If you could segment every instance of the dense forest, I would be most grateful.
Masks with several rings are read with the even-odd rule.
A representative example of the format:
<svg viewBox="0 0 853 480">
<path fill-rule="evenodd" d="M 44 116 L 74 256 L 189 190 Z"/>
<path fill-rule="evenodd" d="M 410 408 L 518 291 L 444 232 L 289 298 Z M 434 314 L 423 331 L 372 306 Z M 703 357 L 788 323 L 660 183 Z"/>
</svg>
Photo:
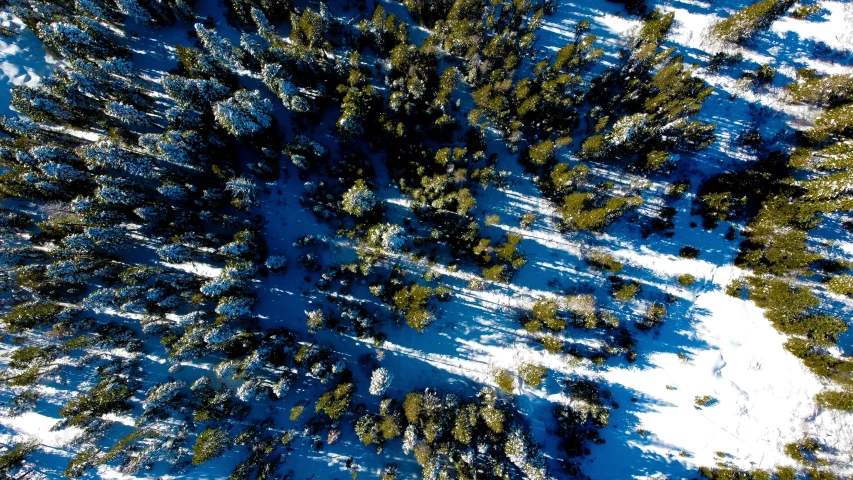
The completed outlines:
<svg viewBox="0 0 853 480">
<path fill-rule="evenodd" d="M 629 418 L 650 400 L 608 376 L 608 368 L 631 372 L 654 367 L 656 355 L 669 355 L 685 366 L 699 356 L 697 298 L 717 290 L 776 330 L 762 338 L 819 386 L 795 401 L 853 426 L 853 360 L 847 331 L 853 304 L 853 252 L 837 248 L 853 235 L 853 49 L 815 48 L 816 62 L 758 63 L 743 53 L 759 49 L 775 21 L 816 21 L 827 14 L 819 2 L 775 0 L 709 6 L 720 17 L 702 32 L 702 57 L 674 41 L 679 13 L 642 0 L 600 2 L 630 28 L 608 40 L 588 7 L 555 0 L 328 1 L 257 0 L 4 0 L 3 10 L 18 21 L 0 29 L 5 45 L 30 34 L 51 63 L 49 76 L 10 88 L 11 111 L 0 119 L 0 416 L 0 478 L 374 478 L 475 479 L 624 478 L 606 464 L 622 462 L 643 478 L 775 479 L 842 479 L 853 473 L 853 442 L 833 447 L 811 427 L 771 439 L 782 461 L 761 462 L 710 449 L 714 462 L 674 444 L 675 455 L 648 466 L 641 444 L 654 441 L 654 427 Z M 687 410 L 704 416 L 727 407 L 727 396 L 666 384 L 666 390 L 688 396 Z M 642 272 L 643 262 L 660 254 L 677 267 L 663 279 Z M 15 418 L 48 421 L 37 437 L 21 433 Z M 734 78 L 739 96 L 715 87 L 716 78 Z M 714 274 L 733 271 L 721 286 Z M 791 121 L 783 112 L 807 112 Z"/>
</svg>

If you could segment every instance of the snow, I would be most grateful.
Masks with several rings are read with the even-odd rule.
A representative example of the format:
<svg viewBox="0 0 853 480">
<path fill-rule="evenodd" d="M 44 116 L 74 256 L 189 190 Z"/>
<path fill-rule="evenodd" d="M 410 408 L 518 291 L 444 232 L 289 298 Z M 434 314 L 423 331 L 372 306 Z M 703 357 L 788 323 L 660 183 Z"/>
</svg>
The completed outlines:
<svg viewBox="0 0 853 480">
<path fill-rule="evenodd" d="M 520 248 L 529 260 L 512 285 L 475 289 L 465 286 L 479 273 L 411 262 L 412 271 L 436 270 L 453 289 L 453 301 L 438 305 L 437 319 L 422 336 L 404 326 L 382 325 L 390 337 L 382 347 L 381 369 L 359 373 L 362 387 L 380 370 L 395 378 L 376 395 L 394 396 L 433 385 L 470 394 L 483 385 L 494 385 L 493 368 L 515 369 L 521 362 L 547 366 L 550 374 L 541 388 L 521 387 L 515 401 L 527 415 L 535 437 L 554 460 L 561 455 L 546 433 L 552 405 L 569 401 L 562 392 L 561 379 L 577 376 L 591 377 L 612 391 L 620 407 L 611 411 L 611 423 L 601 435 L 608 443 L 591 447 L 592 454 L 582 460 L 584 472 L 594 478 L 648 478 L 661 474 L 676 478 L 692 478 L 690 469 L 719 462 L 716 452 L 725 452 L 725 461 L 745 468 L 792 464 L 782 451 L 784 444 L 811 434 L 832 449 L 831 459 L 837 472 L 853 475 L 853 415 L 822 410 L 811 399 L 826 386 L 781 346 L 786 339 L 775 331 L 752 302 L 727 296 L 724 287 L 745 273 L 731 266 L 734 245 L 723 242 L 719 233 L 687 229 L 689 198 L 679 204 L 677 241 L 638 238 L 635 231 L 620 230 L 596 237 L 562 234 L 557 230 L 554 208 L 543 199 L 511 154 L 502 151 L 499 167 L 512 173 L 509 189 L 490 189 L 477 199 L 479 206 L 506 219 L 488 233 L 494 238 L 510 232 L 524 236 Z M 584 285 L 602 292 L 607 279 L 584 265 L 584 252 L 593 245 L 627 264 L 622 276 L 639 280 L 657 295 L 674 294 L 679 300 L 658 331 L 639 337 L 639 360 L 632 365 L 616 357 L 600 366 L 568 355 L 546 355 L 516 320 L 539 297 L 555 298 Z M 698 74 L 718 89 L 703 111 L 703 120 L 719 121 L 718 141 L 708 152 L 683 158 L 680 163 L 694 162 L 689 172 L 695 188 L 701 178 L 739 162 L 752 160 L 750 155 L 732 144 L 750 105 L 763 105 L 781 116 L 763 128 L 810 118 L 809 110 L 781 104 L 778 91 L 739 91 L 734 74 L 712 74 L 700 68 Z M 853 52 L 852 4 L 826 0 L 821 19 L 806 21 L 783 17 L 764 35 L 786 46 L 779 51 L 780 71 L 790 73 L 801 65 L 832 73 L 853 70 L 849 64 L 816 58 L 796 46 L 807 38 L 841 52 Z M 333 235 L 297 202 L 304 186 L 293 174 L 272 185 L 270 194 L 241 178 L 232 182 L 233 194 L 257 196 L 261 212 L 267 220 L 266 236 L 274 252 L 271 269 L 304 252 L 290 247 L 297 237 L 308 234 Z M 598 2 L 592 7 L 562 1 L 556 15 L 545 19 L 538 43 L 544 51 L 555 51 L 565 44 L 577 19 L 589 17 L 601 45 L 610 53 L 639 22 L 612 3 Z M 305 278 L 308 273 L 293 265 L 286 273 L 263 279 L 254 313 L 269 324 L 305 331 L 304 316 L 293 312 L 313 311 L 325 301 Z M 38 40 L 5 12 L 1 21 L 23 30 L 16 40 L 0 39 L 0 72 L 9 85 L 37 85 L 56 61 L 42 53 Z M 662 9 L 676 13 L 677 26 L 669 41 L 686 50 L 686 62 L 704 63 L 716 47 L 708 44 L 705 31 L 718 18 L 706 3 L 692 0 L 662 3 Z M 348 432 L 340 442 L 323 452 L 303 451 L 289 459 L 287 468 L 315 472 L 323 478 L 343 472 L 342 462 L 351 455 L 375 468 L 400 450 L 398 442 L 388 446 L 383 458 L 347 443 Z M 64 449 L 76 429 L 49 432 L 57 416 L 29 413 L 0 421 L 9 433 L 0 433 L 0 443 L 8 444 L 15 437 L 35 436 L 51 448 Z M 269 125 L 272 118 L 265 103 L 258 111 L 249 106 L 258 99 L 249 93 L 219 104 L 218 114 L 236 135 L 253 134 Z M 166 265 L 208 278 L 204 288 L 212 294 L 223 293 L 224 270 L 207 264 L 187 262 L 187 249 L 173 244 L 159 251 Z M 171 44 L 185 43 L 185 30 L 163 32 L 180 40 L 155 47 L 134 48 L 136 60 L 150 63 L 149 75 L 161 74 L 175 63 Z M 333 344 L 350 358 L 350 367 L 358 356 L 373 351 L 372 340 L 320 330 L 316 338 Z M 402 262 L 405 238 L 401 227 L 385 223 L 372 232 L 372 240 Z M 598 348 L 603 340 L 596 333 L 571 328 L 561 335 L 566 343 L 581 348 Z M 253 299 L 226 296 L 216 311 L 229 315 L 247 311 Z M 380 196 L 390 209 L 408 209 L 410 201 L 393 188 L 384 188 Z M 771 59 L 769 47 L 743 50 L 748 63 L 761 64 Z M 652 296 L 619 308 L 625 323 L 635 317 Z M 685 244 L 700 246 L 704 254 L 697 260 L 679 258 L 675 253 Z M 523 213 L 535 213 L 538 218 L 532 230 L 517 228 L 513 219 Z M 351 246 L 343 242 L 325 255 L 338 262 L 352 256 Z M 222 248 L 221 253 L 238 255 L 249 248 L 246 243 L 234 242 Z M 680 287 L 673 279 L 688 272 L 698 280 L 691 288 Z M 656 183 L 643 195 L 657 201 L 665 185 Z M 410 456 L 397 459 L 405 473 L 417 470 Z M 141 28 L 140 45 L 157 38 L 158 32 Z M 218 85 L 192 85 L 202 94 L 215 96 Z M 836 247 L 848 254 L 853 253 L 853 241 L 838 241 Z M 696 406 L 695 398 L 708 395 L 715 400 L 712 405 Z M 373 405 L 379 398 L 368 398 L 363 387 L 357 401 Z M 122 478 L 109 467 L 97 472 L 106 478 Z M 212 365 L 183 363 L 182 366 L 212 371 Z M 168 363 L 152 354 L 148 361 L 168 369 Z M 621 188 L 634 180 L 623 174 L 617 180 Z M 208 15 L 216 2 L 198 2 Z M 326 147 L 306 138 L 320 156 Z M 618 175 L 602 167 L 595 175 Z M 737 102 L 726 102 L 729 93 L 739 95 Z M 240 394 L 257 394 L 244 388 Z M 214 334 L 229 335 L 224 328 Z"/>
</svg>

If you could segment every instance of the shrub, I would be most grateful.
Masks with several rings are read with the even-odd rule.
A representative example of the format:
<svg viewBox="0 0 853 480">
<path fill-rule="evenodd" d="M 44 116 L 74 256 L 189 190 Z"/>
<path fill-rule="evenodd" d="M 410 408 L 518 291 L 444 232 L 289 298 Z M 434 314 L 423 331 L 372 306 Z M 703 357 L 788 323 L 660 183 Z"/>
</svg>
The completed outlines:
<svg viewBox="0 0 853 480">
<path fill-rule="evenodd" d="M 192 463 L 195 465 L 200 465 L 208 461 L 216 458 L 222 455 L 226 449 L 229 440 L 227 435 L 223 430 L 212 428 L 207 428 L 199 434 L 193 447 L 193 454 Z"/>
<path fill-rule="evenodd" d="M 648 330 L 657 327 L 663 320 L 666 314 L 665 308 L 662 304 L 656 303 L 649 307 L 643 319 L 636 326 L 642 330 Z"/>
<path fill-rule="evenodd" d="M 11 332 L 19 332 L 52 323 L 58 320 L 64 309 L 61 305 L 51 302 L 33 302 L 20 304 L 13 307 L 11 311 L 2 317 L 2 322 L 7 325 Z"/>
<path fill-rule="evenodd" d="M 564 347 L 563 342 L 557 337 L 553 335 L 547 335 L 540 338 L 540 342 L 547 352 L 554 354 L 559 354 L 563 353 Z"/>
<path fill-rule="evenodd" d="M 505 273 L 506 265 L 500 264 L 491 267 L 485 268 L 482 271 L 483 276 L 487 279 L 494 282 L 498 282 L 507 283 L 508 281 L 507 277 Z"/>
<path fill-rule="evenodd" d="M 10 474 L 10 469 L 23 463 L 27 456 L 37 448 L 38 444 L 37 442 L 25 442 L 15 444 L 0 454 L 0 473 L 4 476 L 8 474 L 10 479 L 16 477 Z M 24 475 L 18 478 L 22 478 L 28 475 Z"/>
<path fill-rule="evenodd" d="M 726 288 L 726 294 L 735 298 L 740 298 L 745 285 L 743 281 L 739 279 L 734 279 Z"/>
<path fill-rule="evenodd" d="M 719 39 L 730 42 L 741 43 L 747 41 L 759 31 L 767 27 L 790 8 L 797 0 L 763 0 L 746 7 L 736 12 L 728 18 L 721 21 L 712 27 L 712 34 Z"/>
<path fill-rule="evenodd" d="M 630 301 L 638 294 L 641 289 L 640 284 L 632 281 L 626 281 L 616 276 L 615 278 L 611 279 L 612 285 L 612 294 L 615 299 L 619 301 Z"/>
<path fill-rule="evenodd" d="M 528 363 L 524 363 L 519 368 L 519 374 L 523 381 L 532 387 L 537 388 L 541 385 L 543 380 L 547 373 L 547 369 L 545 367 Z"/>
<path fill-rule="evenodd" d="M 764 83 L 768 83 L 773 80 L 777 72 L 776 68 L 768 64 L 764 64 L 759 67 L 756 71 L 756 77 L 760 82 Z"/>
<path fill-rule="evenodd" d="M 522 229 L 528 230 L 532 225 L 536 219 L 536 215 L 532 213 L 526 213 L 520 217 L 519 224 Z"/>
<path fill-rule="evenodd" d="M 825 391 L 816 395 L 815 399 L 818 404 L 825 408 L 847 411 L 848 412 L 853 412 L 853 392 L 847 391 Z"/>
<path fill-rule="evenodd" d="M 784 448 L 785 453 L 794 460 L 800 463 L 806 464 L 813 460 L 815 453 L 821 450 L 820 444 L 814 439 L 806 437 L 799 441 L 786 444 Z"/>
<path fill-rule="evenodd" d="M 529 152 L 529 158 L 532 163 L 536 165 L 543 165 L 552 159 L 555 149 L 555 143 L 549 139 L 544 141 L 530 147 Z"/>
<path fill-rule="evenodd" d="M 333 389 L 321 395 L 317 402 L 314 410 L 318 413 L 322 411 L 331 419 L 336 420 L 345 414 L 349 410 L 356 388 L 354 384 L 348 381 L 343 381 Z"/>
<path fill-rule="evenodd" d="M 853 275 L 845 274 L 839 274 L 829 279 L 826 284 L 827 287 L 830 292 L 840 295 L 844 295 L 853 297 Z"/>
<path fill-rule="evenodd" d="M 695 277 L 693 275 L 689 274 L 683 274 L 678 277 L 678 281 L 680 285 L 687 287 L 692 285 L 695 281 Z"/>
<path fill-rule="evenodd" d="M 510 372 L 504 369 L 499 369 L 494 372 L 494 379 L 498 386 L 504 393 L 508 394 L 512 394 L 514 390 L 514 381 L 513 377 Z"/>
<path fill-rule="evenodd" d="M 686 246 L 681 248 L 679 252 L 679 256 L 683 258 L 694 259 L 698 258 L 701 252 L 698 249 L 691 246 Z"/>
<path fill-rule="evenodd" d="M 615 258 L 601 251 L 591 251 L 586 257 L 585 261 L 594 268 L 606 271 L 610 273 L 615 273 L 621 270 L 624 265 L 616 260 Z"/>
<path fill-rule="evenodd" d="M 577 192 L 567 195 L 564 199 L 560 212 L 563 218 L 563 225 L 569 230 L 601 231 L 612 222 L 630 210 L 642 205 L 643 201 L 641 197 L 636 196 L 624 197 L 615 197 L 609 198 L 600 205 L 596 194 L 591 192 Z"/>
</svg>

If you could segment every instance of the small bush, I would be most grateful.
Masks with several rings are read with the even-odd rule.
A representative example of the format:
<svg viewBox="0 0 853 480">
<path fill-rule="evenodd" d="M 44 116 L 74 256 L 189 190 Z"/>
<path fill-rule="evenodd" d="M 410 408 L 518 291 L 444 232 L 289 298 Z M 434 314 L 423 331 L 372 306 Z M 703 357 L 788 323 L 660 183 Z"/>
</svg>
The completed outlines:
<svg viewBox="0 0 853 480">
<path fill-rule="evenodd" d="M 586 262 L 594 268 L 601 270 L 604 270 L 610 273 L 616 273 L 623 269 L 624 265 L 616 260 L 615 258 L 601 251 L 591 251 L 586 258 Z"/>
<path fill-rule="evenodd" d="M 612 294 L 615 299 L 619 301 L 629 301 L 636 297 L 636 295 L 640 292 L 641 288 L 640 284 L 632 281 L 625 281 L 617 277 L 611 280 L 613 285 L 612 290 Z"/>
<path fill-rule="evenodd" d="M 513 377 L 510 372 L 504 369 L 498 369 L 494 374 L 494 379 L 500 389 L 507 394 L 512 394 L 514 390 L 514 381 Z"/>
<path fill-rule="evenodd" d="M 791 17 L 798 19 L 804 20 L 811 16 L 818 14 L 822 9 L 821 4 L 814 4 L 812 5 L 802 5 L 794 9 L 791 13 Z"/>
<path fill-rule="evenodd" d="M 756 77 L 758 81 L 763 83 L 767 83 L 771 82 L 777 73 L 777 69 L 769 64 L 765 64 L 760 66 L 756 71 Z"/>
<path fill-rule="evenodd" d="M 655 303 L 649 307 L 644 318 L 637 323 L 637 327 L 642 330 L 649 330 L 658 326 L 663 320 L 666 314 L 665 307 L 659 303 Z"/>
<path fill-rule="evenodd" d="M 750 39 L 760 30 L 767 27 L 790 8 L 796 0 L 762 0 L 746 7 L 736 12 L 728 18 L 721 21 L 712 27 L 712 34 L 720 40 L 738 43 L 744 42 Z"/>
<path fill-rule="evenodd" d="M 542 383 L 547 373 L 547 369 L 544 367 L 527 363 L 521 365 L 519 368 L 519 374 L 524 382 L 534 388 L 538 388 Z"/>
<path fill-rule="evenodd" d="M 695 277 L 693 275 L 689 274 L 683 274 L 678 277 L 678 281 L 681 286 L 687 287 L 691 286 L 695 281 Z"/>
<path fill-rule="evenodd" d="M 726 288 L 726 294 L 735 298 L 740 298 L 745 285 L 743 281 L 738 279 L 734 279 Z"/>
<path fill-rule="evenodd" d="M 694 259 L 698 258 L 701 252 L 697 248 L 690 246 L 686 246 L 681 248 L 679 252 L 679 256 L 683 258 Z"/>
<path fill-rule="evenodd" d="M 687 192 L 691 186 L 691 182 L 688 180 L 684 180 L 675 182 L 668 186 L 665 194 L 669 197 L 675 199 L 682 198 Z"/>
<path fill-rule="evenodd" d="M 536 215 L 532 213 L 526 213 L 520 217 L 519 224 L 522 229 L 528 230 L 536 220 Z"/>
<path fill-rule="evenodd" d="M 815 399 L 818 404 L 825 408 L 840 410 L 849 412 L 853 412 L 853 392 L 845 391 L 825 391 L 816 395 Z"/>
<path fill-rule="evenodd" d="M 222 455 L 226 449 L 228 442 L 228 436 L 223 430 L 211 428 L 208 428 L 199 434 L 194 445 L 192 463 L 195 465 L 199 465 L 216 458 Z"/>
<path fill-rule="evenodd" d="M 540 338 L 540 342 L 547 352 L 554 354 L 559 354 L 563 353 L 564 347 L 563 342 L 557 337 L 553 335 L 548 335 Z"/>
</svg>

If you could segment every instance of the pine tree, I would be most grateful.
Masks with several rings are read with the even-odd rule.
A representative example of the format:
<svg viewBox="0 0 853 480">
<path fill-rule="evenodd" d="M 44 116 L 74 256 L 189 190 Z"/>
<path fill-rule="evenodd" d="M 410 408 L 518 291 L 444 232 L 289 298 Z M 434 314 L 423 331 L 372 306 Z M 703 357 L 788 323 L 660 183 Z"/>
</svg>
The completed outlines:
<svg viewBox="0 0 853 480">
<path fill-rule="evenodd" d="M 387 369 L 380 367 L 373 371 L 371 378 L 369 391 L 371 395 L 378 396 L 382 396 L 389 387 L 394 378 Z"/>
<path fill-rule="evenodd" d="M 238 137 L 253 137 L 261 134 L 271 126 L 273 121 L 272 114 L 272 104 L 267 98 L 263 98 L 258 90 L 250 91 L 242 90 L 237 92 L 229 99 L 214 104 L 214 115 L 218 123 L 231 134 Z"/>
</svg>

